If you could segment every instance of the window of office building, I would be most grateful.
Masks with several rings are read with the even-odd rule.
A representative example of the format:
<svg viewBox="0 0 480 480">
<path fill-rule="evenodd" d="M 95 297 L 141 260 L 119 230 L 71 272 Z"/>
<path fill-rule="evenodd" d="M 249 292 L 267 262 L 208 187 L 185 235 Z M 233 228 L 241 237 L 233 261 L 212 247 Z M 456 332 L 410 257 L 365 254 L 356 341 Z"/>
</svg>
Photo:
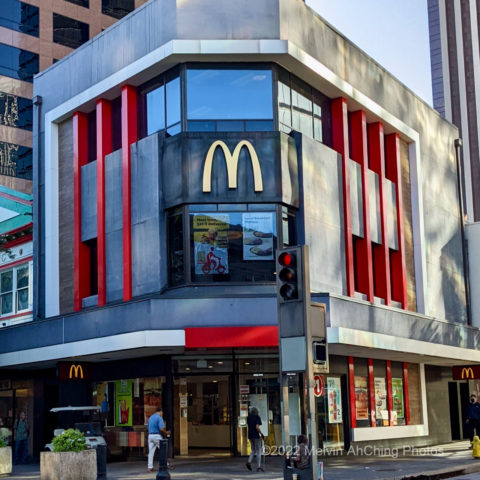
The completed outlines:
<svg viewBox="0 0 480 480">
<path fill-rule="evenodd" d="M 33 108 L 32 104 L 32 100 L 21 97 L 0 92 L 0 125 L 26 129 L 32 131 L 33 117 L 32 112 Z"/>
<path fill-rule="evenodd" d="M 0 175 L 14 176 L 32 180 L 32 148 L 25 147 L 5 142 L 0 142 Z"/>
<path fill-rule="evenodd" d="M 31 52 L 7 45 L 0 43 L 0 57 L 2 60 L 0 63 L 0 75 L 4 75 L 13 78 L 25 81 L 32 82 L 34 74 L 38 73 L 39 69 L 39 55 Z"/>
<path fill-rule="evenodd" d="M 217 69 L 189 68 L 186 75 L 188 131 L 217 131 L 221 132 L 234 131 L 267 131 L 273 129 L 272 80 L 272 73 L 271 68 L 256 69 L 234 68 Z"/>
<path fill-rule="evenodd" d="M 120 19 L 135 9 L 135 4 L 134 0 L 102 0 L 102 13 L 118 19 Z"/>
<path fill-rule="evenodd" d="M 55 13 L 53 13 L 53 42 L 72 48 L 76 48 L 80 46 L 89 39 L 89 25 L 74 19 Z"/>
<path fill-rule="evenodd" d="M 64 0 L 66 1 L 70 3 L 71 3 L 87 8 L 89 8 L 89 0 Z"/>
<path fill-rule="evenodd" d="M 29 264 L 25 264 L 15 268 L 3 271 L 0 274 L 0 287 L 1 315 L 9 315 L 18 313 L 29 310 Z"/>
<path fill-rule="evenodd" d="M 2 0 L 0 4 L 0 26 L 37 37 L 39 36 L 39 8 L 17 0 Z"/>
</svg>

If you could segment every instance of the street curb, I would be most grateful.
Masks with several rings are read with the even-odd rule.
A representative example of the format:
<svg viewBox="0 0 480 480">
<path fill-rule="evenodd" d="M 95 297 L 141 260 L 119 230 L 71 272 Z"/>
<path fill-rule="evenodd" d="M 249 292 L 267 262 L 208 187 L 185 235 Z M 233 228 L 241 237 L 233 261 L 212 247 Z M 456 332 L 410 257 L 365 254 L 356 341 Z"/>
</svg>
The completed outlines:
<svg viewBox="0 0 480 480">
<path fill-rule="evenodd" d="M 466 475 L 468 474 L 480 472 L 480 461 L 477 463 L 470 463 L 462 465 L 457 465 L 453 467 L 436 470 L 428 471 L 417 474 L 409 475 L 401 477 L 400 480 L 441 480 L 450 478 L 456 476 Z M 394 477 L 396 478 L 384 479 L 387 480 L 395 480 L 399 477 Z"/>
</svg>

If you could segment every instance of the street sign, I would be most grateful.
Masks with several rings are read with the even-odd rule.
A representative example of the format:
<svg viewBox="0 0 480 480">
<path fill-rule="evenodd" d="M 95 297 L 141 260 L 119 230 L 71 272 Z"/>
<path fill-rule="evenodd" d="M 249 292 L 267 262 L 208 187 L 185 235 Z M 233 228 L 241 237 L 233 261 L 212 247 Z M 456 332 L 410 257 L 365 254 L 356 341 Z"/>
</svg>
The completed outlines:
<svg viewBox="0 0 480 480">
<path fill-rule="evenodd" d="M 325 384 L 324 377 L 320 375 L 316 375 L 313 377 L 314 381 L 314 393 L 315 397 L 320 397 L 325 395 Z"/>
</svg>

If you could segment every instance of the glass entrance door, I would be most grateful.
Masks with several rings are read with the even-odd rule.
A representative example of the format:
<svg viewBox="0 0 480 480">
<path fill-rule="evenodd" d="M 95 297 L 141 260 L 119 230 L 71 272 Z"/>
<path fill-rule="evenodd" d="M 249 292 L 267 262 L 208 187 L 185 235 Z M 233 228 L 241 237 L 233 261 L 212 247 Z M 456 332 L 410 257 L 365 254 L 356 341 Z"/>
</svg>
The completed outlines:
<svg viewBox="0 0 480 480">
<path fill-rule="evenodd" d="M 216 450 L 231 452 L 231 418 L 230 389 L 231 375 L 221 376 L 195 376 L 187 377 L 188 419 L 188 441 L 189 453 L 194 453 L 191 449 L 205 449 L 211 452 Z"/>
</svg>

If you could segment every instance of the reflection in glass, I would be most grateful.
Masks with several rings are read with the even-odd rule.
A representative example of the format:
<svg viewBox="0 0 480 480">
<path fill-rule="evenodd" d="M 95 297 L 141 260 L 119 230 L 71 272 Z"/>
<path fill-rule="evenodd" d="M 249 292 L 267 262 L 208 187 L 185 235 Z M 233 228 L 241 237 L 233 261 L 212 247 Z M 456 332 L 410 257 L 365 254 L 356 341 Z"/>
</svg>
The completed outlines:
<svg viewBox="0 0 480 480">
<path fill-rule="evenodd" d="M 1 295 L 1 304 L 2 302 L 1 311 L 2 315 L 5 314 L 11 313 L 12 311 L 13 304 L 12 300 L 13 294 L 11 293 L 7 293 L 9 294 L 5 294 Z"/>
<path fill-rule="evenodd" d="M 183 215 L 180 210 L 180 213 L 170 216 L 168 222 L 169 248 L 169 269 L 170 283 L 172 286 L 184 283 L 185 279 L 185 270 L 184 249 L 183 238 L 184 240 L 183 229 Z"/>
<path fill-rule="evenodd" d="M 7 292 L 12 290 L 13 284 L 13 270 L 11 270 L 1 274 L 1 289 L 2 293 Z"/>
<path fill-rule="evenodd" d="M 118 19 L 122 18 L 129 13 L 134 10 L 135 6 L 134 0 L 102 0 L 102 13 L 113 17 Z"/>
<path fill-rule="evenodd" d="M 7 45 L 0 43 L 0 75 L 5 75 L 17 79 L 32 82 L 33 80 L 33 75 L 39 72 L 39 55 L 28 51 L 23 50 Z"/>
<path fill-rule="evenodd" d="M 15 176 L 28 179 L 32 179 L 32 149 L 14 144 L 4 142 L 0 142 L 0 175 Z"/>
<path fill-rule="evenodd" d="M 28 288 L 25 288 L 17 291 L 17 311 L 20 311 L 28 309 Z"/>
<path fill-rule="evenodd" d="M 28 130 L 32 131 L 33 121 L 33 117 L 32 110 L 33 112 L 32 100 L 25 98 L 1 92 L 0 93 L 0 125 L 4 125 Z"/>
<path fill-rule="evenodd" d="M 147 108 L 147 136 L 157 131 L 165 129 L 165 89 L 163 85 L 151 91 L 146 94 Z"/>
<path fill-rule="evenodd" d="M 228 70 L 210 69 L 188 69 L 187 74 L 187 116 L 189 120 L 232 119 L 273 119 L 272 94 L 272 75 L 270 70 L 248 70 L 232 69 Z"/>
<path fill-rule="evenodd" d="M 167 127 L 180 123 L 181 119 L 181 103 L 180 82 L 180 78 L 178 77 L 166 83 L 166 121 Z"/>
<path fill-rule="evenodd" d="M 37 37 L 39 36 L 39 8 L 17 0 L 1 0 L 0 5 L 0 26 Z"/>
<path fill-rule="evenodd" d="M 17 271 L 17 289 L 21 288 L 28 287 L 28 278 L 29 280 L 28 273 L 28 266 L 24 266 L 26 267 L 18 268 Z"/>
<path fill-rule="evenodd" d="M 89 25 L 74 19 L 55 13 L 53 13 L 53 42 L 72 48 L 76 48 L 89 40 Z"/>
</svg>

